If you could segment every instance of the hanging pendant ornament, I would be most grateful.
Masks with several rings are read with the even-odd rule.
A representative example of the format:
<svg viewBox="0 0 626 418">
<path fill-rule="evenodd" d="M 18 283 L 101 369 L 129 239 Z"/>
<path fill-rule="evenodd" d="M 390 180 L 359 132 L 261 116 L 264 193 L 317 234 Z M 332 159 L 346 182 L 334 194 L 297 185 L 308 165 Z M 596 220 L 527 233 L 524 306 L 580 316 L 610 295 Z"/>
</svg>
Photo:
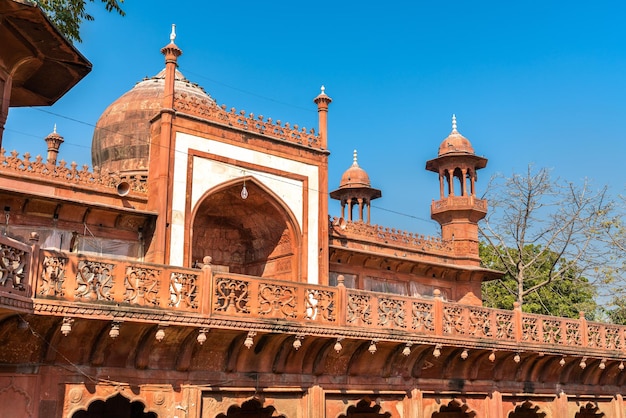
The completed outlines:
<svg viewBox="0 0 626 418">
<path fill-rule="evenodd" d="M 240 195 L 243 200 L 247 199 L 249 194 L 245 184 L 245 178 L 244 181 L 242 189 Z"/>
</svg>

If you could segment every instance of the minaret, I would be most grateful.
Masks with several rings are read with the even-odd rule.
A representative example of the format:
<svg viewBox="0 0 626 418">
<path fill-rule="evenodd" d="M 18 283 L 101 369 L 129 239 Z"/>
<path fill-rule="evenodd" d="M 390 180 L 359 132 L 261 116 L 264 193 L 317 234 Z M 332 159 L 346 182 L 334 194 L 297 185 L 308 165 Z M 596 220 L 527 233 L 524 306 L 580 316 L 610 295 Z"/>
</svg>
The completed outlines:
<svg viewBox="0 0 626 418">
<path fill-rule="evenodd" d="M 452 241 L 456 257 L 466 260 L 468 264 L 479 265 L 480 261 L 478 247 L 478 221 L 485 217 L 487 212 L 487 201 L 476 198 L 475 184 L 477 179 L 476 170 L 486 167 L 487 159 L 475 155 L 474 150 L 469 140 L 461 135 L 457 130 L 456 117 L 452 115 L 452 130 L 449 136 L 443 140 L 439 148 L 438 157 L 426 163 L 426 169 L 438 173 L 439 177 L 440 198 L 431 204 L 431 218 L 437 221 L 441 226 L 443 240 Z"/>
<path fill-rule="evenodd" d="M 319 236 L 318 243 L 318 262 L 320 278 L 320 283 L 328 284 L 329 266 L 328 229 L 328 224 L 327 220 L 329 215 L 328 210 L 328 153 L 325 154 L 320 165 L 318 182 L 318 201 L 319 207 L 318 220 L 318 232 Z M 326 151 L 328 142 L 327 120 L 328 112 L 328 107 L 332 100 L 325 92 L 325 87 L 321 85 L 321 91 L 319 95 L 315 97 L 313 101 L 317 105 L 319 125 L 318 134 L 320 141 L 320 148 Z"/>
<path fill-rule="evenodd" d="M 340 201 L 342 210 L 341 217 L 346 219 L 345 208 L 348 207 L 348 216 L 347 220 L 353 221 L 353 208 L 356 204 L 358 208 L 358 221 L 364 222 L 364 208 L 367 207 L 367 215 L 366 222 L 370 224 L 370 211 L 371 201 L 375 199 L 379 198 L 383 195 L 380 190 L 372 188 L 369 177 L 365 170 L 359 167 L 357 160 L 357 151 L 354 149 L 352 166 L 347 169 L 342 176 L 339 188 L 330 193 L 330 197 Z"/>
<path fill-rule="evenodd" d="M 47 155 L 47 164 L 52 165 L 56 165 L 58 155 L 60 147 L 60 145 L 64 142 L 64 138 L 58 134 L 56 128 L 56 123 L 54 126 L 53 132 L 48 135 L 45 139 L 48 146 Z"/>
<path fill-rule="evenodd" d="M 151 136 L 150 147 L 148 187 L 148 207 L 159 214 L 156 222 L 153 241 L 146 257 L 146 261 L 164 264 L 169 262 L 169 240 L 170 240 L 172 180 L 170 176 L 173 172 L 174 150 L 174 136 L 172 130 L 172 121 L 175 116 L 174 99 L 175 74 L 177 66 L 177 58 L 183 53 L 174 42 L 176 36 L 174 23 L 170 36 L 170 43 L 161 49 L 161 53 L 165 56 L 165 84 L 160 120 L 154 121 L 160 125 L 158 133 Z"/>
</svg>

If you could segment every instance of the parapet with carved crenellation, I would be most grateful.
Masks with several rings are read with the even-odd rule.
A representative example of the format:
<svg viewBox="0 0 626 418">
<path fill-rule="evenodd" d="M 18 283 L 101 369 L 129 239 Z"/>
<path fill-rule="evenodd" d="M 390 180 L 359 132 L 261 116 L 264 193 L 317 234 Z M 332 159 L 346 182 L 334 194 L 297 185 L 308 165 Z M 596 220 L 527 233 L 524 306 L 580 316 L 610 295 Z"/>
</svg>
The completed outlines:
<svg viewBox="0 0 626 418">
<path fill-rule="evenodd" d="M 31 178 L 35 177 L 49 181 L 57 181 L 65 183 L 70 183 L 74 185 L 89 187 L 100 186 L 106 188 L 114 189 L 123 181 L 128 182 L 131 188 L 134 192 L 143 193 L 147 192 L 147 180 L 145 175 L 136 175 L 128 176 L 117 173 L 110 173 L 105 170 L 99 170 L 97 167 L 93 172 L 89 171 L 89 166 L 85 164 L 80 170 L 77 163 L 73 162 L 68 167 L 66 162 L 62 160 L 57 164 L 53 165 L 48 163 L 39 155 L 32 162 L 30 153 L 25 153 L 21 159 L 18 152 L 13 150 L 8 157 L 4 148 L 0 148 L 0 171 L 20 175 L 27 174 Z"/>
<path fill-rule="evenodd" d="M 432 208 L 436 210 L 443 209 L 458 207 L 471 207 L 475 208 L 479 210 L 487 211 L 487 200 L 475 198 L 474 196 L 448 196 L 448 197 L 432 202 Z"/>
<path fill-rule="evenodd" d="M 361 222 L 344 221 L 334 216 L 331 220 L 332 229 L 336 231 L 339 235 L 348 235 L 353 238 L 359 238 L 381 244 L 400 246 L 419 251 L 435 251 L 447 253 L 453 253 L 454 249 L 450 241 L 445 241 L 437 237 L 426 236 L 396 229 L 377 225 L 373 225 Z"/>
<path fill-rule="evenodd" d="M 237 111 L 234 107 L 227 111 L 226 105 L 219 106 L 213 101 L 206 99 L 200 99 L 183 92 L 175 93 L 174 103 L 174 107 L 176 111 L 201 117 L 210 120 L 235 128 L 265 136 L 312 148 L 320 148 L 321 144 L 320 140 L 314 129 L 307 130 L 307 128 L 296 125 L 291 125 L 287 122 L 283 124 L 279 119 L 275 121 L 271 118 L 266 118 L 262 115 L 255 116 L 252 112 L 247 115 L 245 110 Z"/>
</svg>

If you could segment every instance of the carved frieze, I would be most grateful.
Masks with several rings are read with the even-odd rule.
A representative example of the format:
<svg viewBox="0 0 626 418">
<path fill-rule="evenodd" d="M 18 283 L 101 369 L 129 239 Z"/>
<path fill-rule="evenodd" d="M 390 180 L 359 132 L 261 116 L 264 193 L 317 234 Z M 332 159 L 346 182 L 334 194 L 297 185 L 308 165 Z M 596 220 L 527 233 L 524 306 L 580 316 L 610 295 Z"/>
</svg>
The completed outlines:
<svg viewBox="0 0 626 418">
<path fill-rule="evenodd" d="M 76 298 L 98 301 L 108 301 L 113 300 L 112 290 L 114 283 L 114 279 L 112 273 L 114 265 L 109 263 L 84 260 L 78 262 L 78 270 L 76 278 L 76 288 L 74 293 Z"/>
<path fill-rule="evenodd" d="M 127 267 L 124 281 L 125 287 L 124 302 L 146 306 L 159 306 L 159 284 L 160 270 L 135 266 Z"/>
<path fill-rule="evenodd" d="M 378 326 L 390 326 L 396 328 L 406 328 L 405 315 L 405 303 L 403 300 L 399 300 L 388 298 L 380 298 L 378 306 Z"/>
<path fill-rule="evenodd" d="M 213 307 L 213 312 L 227 313 L 231 314 L 240 313 L 250 313 L 249 308 L 249 284 L 247 281 L 243 280 L 220 277 L 216 279 L 215 286 L 215 299 Z"/>
<path fill-rule="evenodd" d="M 434 325 L 433 310 L 433 306 L 431 303 L 419 302 L 412 302 L 412 329 L 418 332 L 423 332 L 430 333 L 434 332 L 435 327 Z"/>
<path fill-rule="evenodd" d="M 44 256 L 43 261 L 43 267 L 40 284 L 38 291 L 38 295 L 43 296 L 58 297 L 62 297 L 65 295 L 65 291 L 64 287 L 66 267 L 68 259 L 63 257 L 53 256 Z"/>
<path fill-rule="evenodd" d="M 197 281 L 198 275 L 191 273 L 172 272 L 170 278 L 170 299 L 169 306 L 174 307 L 182 307 L 192 309 L 198 309 L 197 292 Z"/>
<path fill-rule="evenodd" d="M 4 244 L 0 244 L 0 286 L 9 287 L 24 291 L 24 286 L 26 275 L 26 269 L 28 254 L 24 251 Z"/>
<path fill-rule="evenodd" d="M 371 296 L 352 293 L 348 294 L 347 318 L 346 319 L 348 323 L 358 325 L 371 325 L 372 321 L 371 314 L 372 316 L 371 303 Z"/>
<path fill-rule="evenodd" d="M 259 315 L 277 318 L 295 318 L 297 310 L 296 295 L 296 289 L 290 286 L 261 283 L 259 286 Z"/>
<path fill-rule="evenodd" d="M 305 319 L 310 320 L 314 320 L 328 322 L 336 322 L 335 313 L 335 292 L 328 290 L 320 290 L 311 288 L 306 290 L 305 312 Z"/>
</svg>

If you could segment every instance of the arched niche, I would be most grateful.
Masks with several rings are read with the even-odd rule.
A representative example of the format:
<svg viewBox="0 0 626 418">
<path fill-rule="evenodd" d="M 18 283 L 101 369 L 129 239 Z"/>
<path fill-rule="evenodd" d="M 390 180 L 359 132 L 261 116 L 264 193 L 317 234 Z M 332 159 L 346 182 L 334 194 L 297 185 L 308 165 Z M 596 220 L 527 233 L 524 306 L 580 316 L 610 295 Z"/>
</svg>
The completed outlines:
<svg viewBox="0 0 626 418">
<path fill-rule="evenodd" d="M 119 393 L 114 396 L 105 400 L 97 400 L 90 403 L 87 409 L 75 412 L 71 418 L 104 418 L 113 417 L 136 418 L 158 418 L 156 414 L 152 412 L 144 412 L 145 406 L 142 402 L 136 401 L 132 402 Z"/>
<path fill-rule="evenodd" d="M 221 413 L 215 417 L 218 418 L 273 418 L 287 418 L 283 415 L 278 415 L 276 409 L 272 406 L 263 407 L 262 403 L 258 399 L 254 398 L 241 403 L 241 406 L 235 405 L 228 408 L 226 414 Z"/>
<path fill-rule="evenodd" d="M 209 191 L 201 198 L 194 211 L 191 224 L 191 239 L 190 264 L 208 255 L 212 257 L 212 263 L 218 271 L 295 281 L 299 281 L 301 277 L 300 256 L 302 252 L 301 232 L 296 218 L 284 202 L 270 190 L 252 176 L 231 181 Z M 244 186 L 247 192 L 247 198 L 241 197 Z"/>
<path fill-rule="evenodd" d="M 443 405 L 440 410 L 432 414 L 432 418 L 473 418 L 477 415 L 474 411 L 470 411 L 468 406 L 459 402 L 455 400 L 451 400 L 447 405 Z"/>
<path fill-rule="evenodd" d="M 392 416 L 389 412 L 381 413 L 381 406 L 366 399 L 361 399 L 356 405 L 352 405 L 348 407 L 345 414 L 341 414 L 338 418 L 388 418 Z"/>
<path fill-rule="evenodd" d="M 547 413 L 540 411 L 538 406 L 533 406 L 532 402 L 526 401 L 520 405 L 516 406 L 517 407 L 513 411 L 509 413 L 508 418 L 545 418 Z"/>
</svg>

